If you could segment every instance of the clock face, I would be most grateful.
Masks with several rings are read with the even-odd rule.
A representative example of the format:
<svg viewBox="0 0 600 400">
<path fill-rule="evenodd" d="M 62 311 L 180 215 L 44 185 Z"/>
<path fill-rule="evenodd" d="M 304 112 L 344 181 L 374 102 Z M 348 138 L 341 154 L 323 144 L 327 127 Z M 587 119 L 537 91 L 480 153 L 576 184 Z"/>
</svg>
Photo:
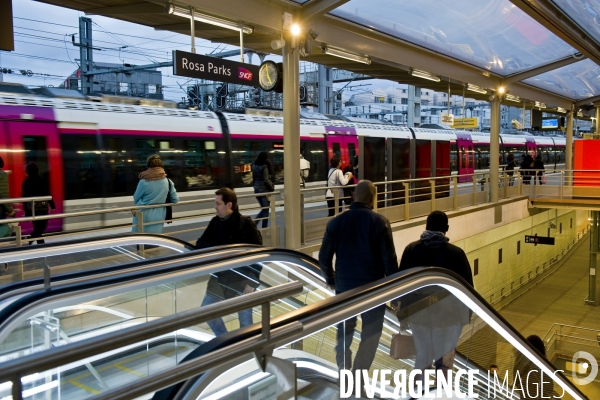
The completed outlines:
<svg viewBox="0 0 600 400">
<path fill-rule="evenodd" d="M 274 89 L 277 85 L 281 79 L 280 72 L 276 63 L 271 61 L 266 61 L 261 64 L 259 71 L 259 83 L 261 88 L 266 91 L 270 91 Z"/>
</svg>

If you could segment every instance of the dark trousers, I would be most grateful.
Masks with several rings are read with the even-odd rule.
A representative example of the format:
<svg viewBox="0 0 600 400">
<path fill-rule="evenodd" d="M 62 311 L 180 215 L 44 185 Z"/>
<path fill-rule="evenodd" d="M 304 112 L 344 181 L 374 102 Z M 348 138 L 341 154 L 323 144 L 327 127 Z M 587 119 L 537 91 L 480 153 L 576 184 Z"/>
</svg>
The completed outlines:
<svg viewBox="0 0 600 400">
<path fill-rule="evenodd" d="M 31 234 L 31 238 L 41 238 L 46 229 L 48 224 L 48 220 L 40 220 L 38 221 L 33 221 L 33 230 Z M 36 212 L 36 216 L 48 215 L 48 213 L 38 212 Z M 46 242 L 42 239 L 38 239 L 37 242 L 38 244 L 42 244 Z M 33 241 L 30 241 L 30 244 L 33 244 Z M 31 214 L 28 215 L 31 216 Z"/>
<path fill-rule="evenodd" d="M 356 327 L 357 317 L 353 317 L 337 325 L 337 343 L 335 348 L 336 354 L 336 361 L 339 369 L 351 369 L 354 371 L 360 369 L 369 369 L 374 359 L 382 332 L 385 309 L 385 305 L 382 305 L 361 314 L 362 324 L 361 340 L 356 355 L 353 367 L 351 358 L 352 354 L 350 348 Z"/>
<path fill-rule="evenodd" d="M 266 196 L 258 196 L 256 198 L 261 208 L 262 208 L 256 217 L 257 219 L 256 224 L 258 228 L 259 222 L 262 222 L 262 228 L 268 227 L 268 223 L 269 211 L 270 202 Z M 266 192 L 258 188 L 254 188 L 255 193 L 266 193 Z"/>
<path fill-rule="evenodd" d="M 335 199 L 333 198 L 329 198 L 327 199 L 328 209 L 328 216 L 334 216 L 335 214 Z M 343 210 L 343 201 L 341 198 L 339 201 L 339 212 L 340 214 Z"/>
</svg>

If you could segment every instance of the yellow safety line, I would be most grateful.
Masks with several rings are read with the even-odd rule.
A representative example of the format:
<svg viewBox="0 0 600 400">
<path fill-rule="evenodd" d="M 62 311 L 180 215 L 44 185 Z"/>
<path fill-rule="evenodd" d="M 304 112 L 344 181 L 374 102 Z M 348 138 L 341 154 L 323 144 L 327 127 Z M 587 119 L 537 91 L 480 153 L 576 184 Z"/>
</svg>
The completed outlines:
<svg viewBox="0 0 600 400">
<path fill-rule="evenodd" d="M 114 367 L 115 367 L 126 372 L 136 375 L 140 377 L 146 377 L 146 375 L 131 369 L 119 364 L 115 364 Z"/>
<path fill-rule="evenodd" d="M 100 394 L 101 392 L 83 384 L 78 382 L 74 379 L 72 379 L 68 381 L 68 382 L 75 386 L 87 391 L 93 394 Z"/>
<path fill-rule="evenodd" d="M 175 349 L 167 352 L 165 353 L 157 353 L 162 356 L 168 357 L 172 355 L 176 352 L 181 350 L 185 350 L 189 348 L 186 347 L 184 346 L 180 346 Z"/>
</svg>

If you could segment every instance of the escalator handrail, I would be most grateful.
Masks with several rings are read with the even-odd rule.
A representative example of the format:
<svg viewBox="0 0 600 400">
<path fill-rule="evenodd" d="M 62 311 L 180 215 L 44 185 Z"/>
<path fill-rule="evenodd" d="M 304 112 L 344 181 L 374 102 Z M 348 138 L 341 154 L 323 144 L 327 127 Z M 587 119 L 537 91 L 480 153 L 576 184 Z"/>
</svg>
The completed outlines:
<svg viewBox="0 0 600 400">
<path fill-rule="evenodd" d="M 177 262 L 167 262 L 162 265 L 150 270 L 146 269 L 140 271 L 126 272 L 117 276 L 104 277 L 57 287 L 52 287 L 48 290 L 42 289 L 25 294 L 6 305 L 0 311 L 0 343 L 8 335 L 14 324 L 35 314 L 40 308 L 47 307 L 54 301 L 63 304 L 70 299 L 91 296 L 95 293 L 106 296 L 113 295 L 130 290 L 134 284 L 137 290 L 145 285 L 156 285 L 155 279 L 166 283 L 168 278 L 181 280 L 186 279 L 180 274 L 187 271 L 189 275 L 198 276 L 204 276 L 231 268 L 224 264 L 240 263 L 236 268 L 248 265 L 248 258 L 261 256 L 261 262 L 270 261 L 285 261 L 294 263 L 305 270 L 309 270 L 312 275 L 318 275 L 318 262 L 311 257 L 298 251 L 256 246 L 256 248 L 233 256 L 229 254 L 213 258 L 197 261 L 203 257 L 205 252 L 198 254 L 194 252 L 184 254 Z M 212 247 L 213 251 L 230 246 Z"/>
<path fill-rule="evenodd" d="M 112 274 L 137 268 L 142 267 L 152 268 L 187 258 L 191 252 L 173 254 L 157 257 L 150 259 L 138 260 L 120 264 L 104 266 L 86 270 L 51 275 L 50 279 L 50 283 L 67 282 L 71 283 L 80 282 L 96 279 L 98 275 Z M 40 277 L 16 282 L 0 286 L 0 302 L 14 294 L 21 294 L 43 288 L 44 282 L 44 278 Z M 262 246 L 246 244 L 237 244 L 233 245 L 221 246 L 192 251 L 195 256 L 202 255 L 218 251 L 237 251 L 241 252 L 263 247 Z"/>
<path fill-rule="evenodd" d="M 0 252 L 0 263 L 4 263 L 46 257 L 61 255 L 71 252 L 83 252 L 104 249 L 114 247 L 131 246 L 141 244 L 157 245 L 163 247 L 176 245 L 178 248 L 173 250 L 183 249 L 185 251 L 194 250 L 194 246 L 182 240 L 164 235 L 156 234 L 147 234 L 121 234 L 105 236 L 91 239 L 78 239 L 61 242 L 57 242 L 39 245 L 33 247 L 14 247 L 5 249 Z"/>
<path fill-rule="evenodd" d="M 368 304 L 373 299 L 395 289 L 400 293 L 391 299 L 400 297 L 423 286 L 438 285 L 444 285 L 453 287 L 459 290 L 480 309 L 481 313 L 474 310 L 480 317 L 485 312 L 495 324 L 506 330 L 516 342 L 534 357 L 527 357 L 530 361 L 534 359 L 551 371 L 556 368 L 536 351 L 519 332 L 512 328 L 509 322 L 503 317 L 471 286 L 462 278 L 453 272 L 446 269 L 435 267 L 419 267 L 397 273 L 391 276 L 303 307 L 274 318 L 271 323 L 274 328 L 282 327 L 289 323 L 299 322 L 305 327 L 302 335 L 292 340 L 296 340 L 337 322 L 328 321 L 324 323 L 319 320 L 330 318 L 333 313 L 339 313 L 352 314 L 338 320 L 344 320 L 361 312 L 352 312 L 353 308 L 362 307 L 368 309 L 378 304 Z M 201 346 L 186 356 L 181 362 L 206 354 L 258 334 L 256 324 L 217 337 Z M 567 387 L 577 394 L 576 398 L 588 398 L 559 371 L 558 376 L 563 388 L 568 392 Z M 186 381 L 180 388 L 182 394 L 192 387 L 196 378 Z M 277 348 L 288 343 L 275 343 L 270 346 Z M 421 281 L 427 285 L 416 286 Z M 163 399 L 172 397 L 154 397 Z"/>
</svg>

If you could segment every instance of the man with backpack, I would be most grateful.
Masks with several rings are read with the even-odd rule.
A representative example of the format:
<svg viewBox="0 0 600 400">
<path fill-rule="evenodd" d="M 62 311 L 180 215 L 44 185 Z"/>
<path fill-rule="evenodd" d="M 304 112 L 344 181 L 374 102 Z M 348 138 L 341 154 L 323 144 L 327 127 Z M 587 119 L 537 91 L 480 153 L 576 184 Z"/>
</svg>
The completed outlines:
<svg viewBox="0 0 600 400">
<path fill-rule="evenodd" d="M 216 191 L 215 204 L 216 215 L 212 219 L 202 235 L 196 242 L 196 249 L 232 244 L 251 244 L 262 245 L 262 237 L 255 224 L 250 217 L 240 214 L 238 207 L 236 194 L 232 189 L 222 188 Z M 210 276 L 202 306 L 214 303 L 241 295 L 254 292 L 259 285 L 259 278 L 262 267 L 256 264 L 230 270 L 222 271 Z M 224 334 L 228 332 L 222 317 L 207 322 L 216 336 Z M 240 328 L 253 324 L 252 309 L 248 309 L 238 312 Z"/>
</svg>

